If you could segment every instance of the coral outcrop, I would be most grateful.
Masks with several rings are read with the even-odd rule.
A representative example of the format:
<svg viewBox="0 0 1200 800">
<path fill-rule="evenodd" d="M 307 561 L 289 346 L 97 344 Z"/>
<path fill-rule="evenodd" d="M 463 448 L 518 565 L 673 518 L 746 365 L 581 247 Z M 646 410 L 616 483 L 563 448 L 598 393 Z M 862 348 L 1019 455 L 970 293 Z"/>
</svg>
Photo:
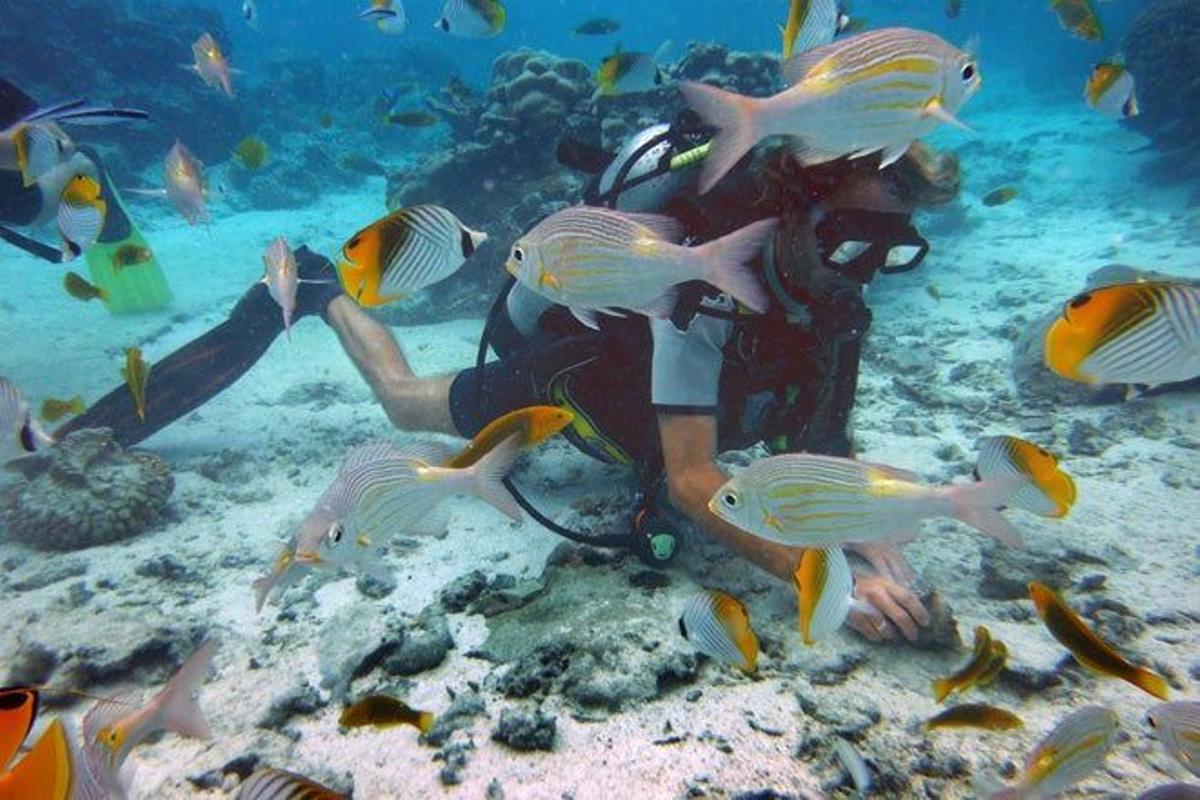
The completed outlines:
<svg viewBox="0 0 1200 800">
<path fill-rule="evenodd" d="M 156 455 L 143 451 L 122 449 L 108 428 L 78 430 L 51 447 L 11 464 L 25 479 L 4 493 L 2 511 L 5 528 L 13 539 L 42 550 L 71 551 L 110 543 L 138 535 L 159 517 L 175 485 L 170 466 Z"/>
</svg>

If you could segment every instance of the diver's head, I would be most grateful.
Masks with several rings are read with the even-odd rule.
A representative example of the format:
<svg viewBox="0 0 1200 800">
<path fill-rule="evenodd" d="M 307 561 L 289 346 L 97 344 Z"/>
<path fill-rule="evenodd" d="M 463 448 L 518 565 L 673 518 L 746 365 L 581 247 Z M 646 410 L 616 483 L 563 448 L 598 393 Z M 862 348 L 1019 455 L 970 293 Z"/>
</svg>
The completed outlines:
<svg viewBox="0 0 1200 800">
<path fill-rule="evenodd" d="M 878 157 L 845 160 L 814 166 L 802 166 L 785 148 L 766 154 L 756 166 L 762 187 L 760 204 L 784 221 L 765 259 L 766 281 L 785 309 L 830 304 L 835 297 L 855 295 L 879 273 L 903 272 L 915 268 L 928 252 L 928 244 L 910 222 L 914 208 L 951 200 L 958 190 L 958 164 L 954 156 L 938 156 L 922 145 L 915 145 L 896 165 L 880 171 Z"/>
</svg>

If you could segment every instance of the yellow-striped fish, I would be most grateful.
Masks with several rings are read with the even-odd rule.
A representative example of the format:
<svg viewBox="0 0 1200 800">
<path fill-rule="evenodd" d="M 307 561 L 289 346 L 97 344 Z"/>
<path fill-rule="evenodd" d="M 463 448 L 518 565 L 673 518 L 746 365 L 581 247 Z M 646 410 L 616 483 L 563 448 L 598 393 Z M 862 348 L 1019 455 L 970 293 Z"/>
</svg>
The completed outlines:
<svg viewBox="0 0 1200 800">
<path fill-rule="evenodd" d="M 851 459 L 809 454 L 786 454 L 757 460 L 728 481 L 710 498 L 709 510 L 727 522 L 758 537 L 790 546 L 824 547 L 851 542 L 912 539 L 919 534 L 922 520 L 950 516 L 1009 546 L 1020 546 L 1020 534 L 997 510 L 1024 484 L 1017 476 L 1006 476 L 978 483 L 935 487 L 923 485 L 915 474 L 887 466 Z"/>
<path fill-rule="evenodd" d="M 1042 516 L 1060 518 L 1066 515 L 1076 500 L 1077 492 L 1073 479 L 1058 466 L 1058 458 L 1034 444 L 1014 436 L 987 436 L 978 441 L 979 456 L 974 473 L 977 480 L 986 480 L 1009 475 L 1019 476 L 1027 482 L 1007 502 L 1009 507 L 1020 508 Z"/>
<path fill-rule="evenodd" d="M 1136 98 L 1134 77 L 1122 63 L 1106 62 L 1095 65 L 1086 83 L 1084 96 L 1088 106 L 1114 119 L 1130 118 L 1141 113 Z"/>
<path fill-rule="evenodd" d="M 359 231 L 347 241 L 342 250 L 342 260 L 338 267 L 338 274 L 345 292 L 363 306 L 380 306 L 408 296 L 453 274 L 487 238 L 487 234 L 469 229 L 450 210 L 434 205 L 418 205 L 395 211 Z"/>
<path fill-rule="evenodd" d="M 799 54 L 784 65 L 784 76 L 793 86 L 778 95 L 763 99 L 742 96 L 700 83 L 680 84 L 686 101 L 707 123 L 719 129 L 705 160 L 699 186 L 705 193 L 762 139 L 772 135 L 795 136 L 793 151 L 802 164 L 824 163 L 844 156 L 859 157 L 881 152 L 881 168 L 898 160 L 913 142 L 945 123 L 963 127 L 954 115 L 980 89 L 982 79 L 974 57 L 930 33 L 904 28 L 888 28 L 857 35 Z"/>
<path fill-rule="evenodd" d="M 1066 304 L 1061 315 L 1047 330 L 1044 341 L 1045 363 L 1053 372 L 1067 379 L 1089 384 L 1157 384 L 1189 380 L 1200 375 L 1200 287 L 1175 282 L 1147 281 L 1094 288 L 1076 296 Z"/>
<path fill-rule="evenodd" d="M 837 0 L 789 0 L 789 11 L 786 24 L 780 27 L 782 39 L 782 58 L 786 61 L 798 53 L 831 43 L 839 31 L 840 24 L 845 18 L 840 12 Z"/>
<path fill-rule="evenodd" d="M 1166 679 L 1151 670 L 1131 664 L 1110 645 L 1098 637 L 1079 616 L 1054 590 L 1038 582 L 1030 582 L 1029 589 L 1031 598 L 1048 631 L 1067 649 L 1080 664 L 1096 672 L 1121 679 L 1162 700 L 1166 700 L 1170 694 Z"/>
<path fill-rule="evenodd" d="M 1023 727 L 1023 722 L 1018 716 L 1007 710 L 984 704 L 958 704 L 947 709 L 925 721 L 925 727 L 930 730 L 953 728 L 977 728 L 993 731 L 1005 731 Z"/>
<path fill-rule="evenodd" d="M 1165 750 L 1194 775 L 1200 778 L 1200 701 L 1178 701 L 1156 705 L 1149 711 L 1148 720 Z"/>
<path fill-rule="evenodd" d="M 936 702 L 943 702 L 952 692 L 964 693 L 974 686 L 988 684 L 1003 667 L 1007 657 L 1007 648 L 1003 643 L 992 639 L 990 632 L 985 626 L 978 626 L 975 630 L 972 656 L 968 663 L 948 677 L 937 679 L 931 683 Z"/>
<path fill-rule="evenodd" d="M 622 314 L 621 308 L 663 319 L 669 318 L 675 306 L 677 284 L 695 280 L 706 281 L 759 313 L 767 309 L 767 294 L 750 265 L 778 226 L 775 219 L 757 221 L 719 239 L 694 247 L 682 246 L 683 230 L 678 220 L 666 216 L 630 213 L 589 206 L 575 206 L 558 211 L 537 224 L 514 244 L 505 268 L 525 286 L 552 301 L 568 306 L 584 324 L 597 329 L 597 313 Z"/>
<path fill-rule="evenodd" d="M 85 174 L 78 174 L 69 181 L 62 193 L 57 213 L 58 228 L 62 239 L 63 261 L 71 261 L 93 245 L 98 239 L 103 229 L 107 211 L 107 204 L 101 197 L 101 188 L 97 179 Z"/>
<path fill-rule="evenodd" d="M 1028 800 L 1032 798 L 1049 798 L 1068 788 L 1091 773 L 1101 769 L 1109 752 L 1117 740 L 1118 718 L 1111 710 L 1097 706 L 1086 706 L 1065 717 L 1029 754 L 1017 784 L 991 794 L 988 800 Z"/>
<path fill-rule="evenodd" d="M 852 606 L 854 585 L 852 572 L 842 549 L 838 547 L 805 549 L 802 553 L 793 576 L 797 595 L 797 603 L 800 629 L 804 643 L 810 645 L 832 634 L 844 623 Z"/>
<path fill-rule="evenodd" d="M 329 568 L 386 576 L 391 573 L 382 558 L 382 545 L 391 535 L 433 533 L 443 530 L 446 522 L 435 513 L 443 500 L 460 493 L 479 497 L 515 521 L 521 521 L 521 510 L 501 481 L 522 452 L 520 434 L 515 432 L 463 469 L 445 466 L 452 452 L 437 442 L 419 442 L 402 446 L 387 440 L 371 440 L 348 451 L 338 474 L 294 533 L 286 550 L 279 554 L 270 572 L 254 582 L 257 608 L 261 608 L 272 591 L 308 569 Z"/>
<path fill-rule="evenodd" d="M 678 622 L 681 635 L 700 652 L 716 660 L 739 668 L 746 672 L 755 672 L 759 650 L 758 639 L 751 626 L 748 612 L 744 604 L 733 596 L 718 590 L 704 590 L 692 596 L 685 605 Z"/>
</svg>

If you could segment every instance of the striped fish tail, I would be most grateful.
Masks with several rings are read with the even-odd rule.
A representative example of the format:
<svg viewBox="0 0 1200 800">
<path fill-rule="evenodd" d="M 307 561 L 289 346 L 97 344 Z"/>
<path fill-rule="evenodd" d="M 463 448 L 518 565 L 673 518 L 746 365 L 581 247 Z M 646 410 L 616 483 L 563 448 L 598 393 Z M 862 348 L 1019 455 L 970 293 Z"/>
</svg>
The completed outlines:
<svg viewBox="0 0 1200 800">
<path fill-rule="evenodd" d="M 705 269 L 704 279 L 753 310 L 762 313 L 766 311 L 769 301 L 766 290 L 759 280 L 756 270 L 748 266 L 762 251 L 767 241 L 774 233 L 778 225 L 776 217 L 753 223 L 723 237 L 694 249 L 696 255 L 704 259 Z"/>
<path fill-rule="evenodd" d="M 685 81 L 680 88 L 688 105 L 708 124 L 719 129 L 709 146 L 709 151 L 704 161 L 699 182 L 699 190 L 702 195 L 713 187 L 747 153 L 764 137 L 761 127 L 761 109 L 763 101 L 723 90 L 709 85 Z"/>
<path fill-rule="evenodd" d="M 963 523 L 1008 546 L 1016 548 L 1022 547 L 1022 540 L 1019 532 L 997 509 L 1005 505 L 1016 492 L 1026 483 L 1019 475 L 1007 475 L 976 483 L 957 485 L 949 488 L 948 495 L 952 505 L 951 515 Z"/>
</svg>

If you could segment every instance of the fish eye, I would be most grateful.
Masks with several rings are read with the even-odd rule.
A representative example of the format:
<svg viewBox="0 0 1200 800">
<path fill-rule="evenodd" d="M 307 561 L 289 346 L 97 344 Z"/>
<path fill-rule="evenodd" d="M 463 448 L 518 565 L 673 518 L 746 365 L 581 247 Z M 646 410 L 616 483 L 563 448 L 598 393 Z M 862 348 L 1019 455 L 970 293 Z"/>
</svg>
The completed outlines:
<svg viewBox="0 0 1200 800">
<path fill-rule="evenodd" d="M 1069 304 L 1069 308 L 1076 309 L 1085 305 L 1091 300 L 1092 296 L 1089 292 L 1078 296 L 1071 300 Z"/>
<path fill-rule="evenodd" d="M 327 538 L 332 545 L 336 545 L 340 543 L 344 536 L 344 527 L 339 521 L 331 526 L 327 534 Z"/>
<path fill-rule="evenodd" d="M 736 493 L 732 492 L 728 492 L 722 495 L 721 501 L 727 508 L 734 509 L 738 508 L 740 505 L 740 499 Z"/>
<path fill-rule="evenodd" d="M 977 75 L 977 70 L 976 66 L 973 62 L 969 62 L 963 66 L 961 70 L 961 78 L 964 83 L 970 83 Z"/>
<path fill-rule="evenodd" d="M 523 262 L 525 254 L 523 248 L 519 246 L 513 248 L 512 256 L 515 261 L 519 263 Z"/>
</svg>

